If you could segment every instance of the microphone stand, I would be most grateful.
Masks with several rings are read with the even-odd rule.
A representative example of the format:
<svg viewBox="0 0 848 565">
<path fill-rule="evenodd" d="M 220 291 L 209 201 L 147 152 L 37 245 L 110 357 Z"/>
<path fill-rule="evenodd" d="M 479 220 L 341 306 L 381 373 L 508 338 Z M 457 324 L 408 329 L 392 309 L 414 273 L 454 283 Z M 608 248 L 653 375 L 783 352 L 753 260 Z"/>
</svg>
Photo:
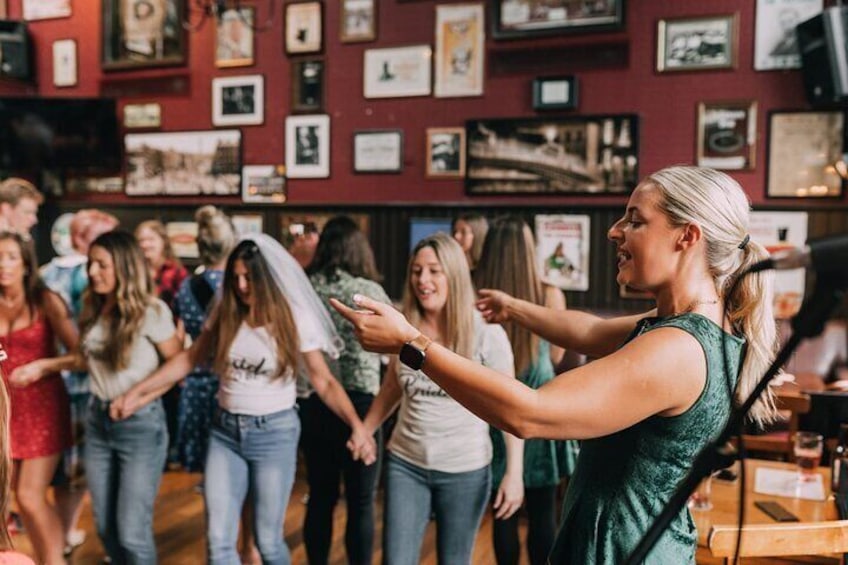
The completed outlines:
<svg viewBox="0 0 848 565">
<path fill-rule="evenodd" d="M 688 474 L 678 485 L 674 493 L 626 561 L 626 565 L 635 565 L 643 563 L 648 554 L 670 523 L 678 514 L 700 482 L 714 470 L 729 466 L 736 458 L 735 450 L 727 445 L 729 440 L 737 434 L 743 423 L 748 412 L 780 368 L 788 361 L 791 355 L 803 339 L 820 335 L 833 310 L 841 303 L 848 280 L 848 276 L 831 273 L 827 279 L 819 275 L 815 290 L 792 321 L 793 333 L 755 388 L 742 405 L 732 410 L 727 423 L 715 441 L 706 445 L 696 457 Z"/>
</svg>

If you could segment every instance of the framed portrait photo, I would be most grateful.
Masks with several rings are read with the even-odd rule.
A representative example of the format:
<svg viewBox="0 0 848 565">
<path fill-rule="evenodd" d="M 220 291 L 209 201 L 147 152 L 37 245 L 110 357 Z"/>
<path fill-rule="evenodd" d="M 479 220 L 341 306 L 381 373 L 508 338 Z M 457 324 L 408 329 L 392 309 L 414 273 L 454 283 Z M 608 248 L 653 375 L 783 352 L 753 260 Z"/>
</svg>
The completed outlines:
<svg viewBox="0 0 848 565">
<path fill-rule="evenodd" d="M 142 0 L 102 0 L 102 56 L 101 65 L 104 70 L 116 70 L 186 64 L 186 31 L 183 25 L 185 18 L 185 2 L 178 0 L 160 0 L 153 2 Z"/>
<path fill-rule="evenodd" d="M 322 111 L 324 104 L 324 61 L 319 59 L 293 60 L 291 65 L 292 105 L 292 112 L 299 113 L 313 113 Z"/>
<path fill-rule="evenodd" d="M 845 144 L 844 113 L 840 111 L 772 111 L 769 115 L 768 140 L 767 196 L 773 198 L 813 198 L 842 197 L 845 181 L 839 173 L 839 164 L 844 162 Z"/>
<path fill-rule="evenodd" d="M 577 81 L 575 77 L 571 76 L 542 77 L 534 79 L 532 85 L 532 94 L 533 108 L 537 110 L 555 110 L 572 109 L 577 107 L 578 98 Z"/>
<path fill-rule="evenodd" d="M 285 128 L 285 157 L 287 174 L 289 178 L 325 178 L 330 176 L 330 119 L 328 115 L 304 115 L 286 117 Z"/>
<path fill-rule="evenodd" d="M 687 18 L 662 19 L 658 22 L 657 33 L 657 72 L 664 72 L 724 69 L 736 68 L 738 45 L 738 14 L 727 15 Z"/>
<path fill-rule="evenodd" d="M 339 38 L 341 42 L 346 43 L 374 41 L 377 36 L 377 0 L 340 0 L 340 27 Z"/>
<path fill-rule="evenodd" d="M 53 83 L 55 87 L 67 87 L 76 86 L 78 81 L 77 73 L 78 69 L 77 46 L 76 40 L 72 39 L 55 40 L 52 45 L 53 65 Z"/>
<path fill-rule="evenodd" d="M 466 4 L 436 5 L 435 77 L 434 92 L 435 97 L 448 97 L 479 96 L 483 94 L 484 86 L 484 69 L 485 35 L 483 4 Z"/>
<path fill-rule="evenodd" d="M 264 77 L 259 75 L 219 77 L 212 80 L 213 110 L 212 123 L 217 126 L 248 125 L 261 125 L 264 121 Z"/>
<path fill-rule="evenodd" d="M 591 0 L 549 0 L 542 2 L 535 0 L 490 0 L 492 9 L 492 24 L 493 36 L 497 39 L 506 39 L 528 37 L 542 35 L 557 35 L 565 33 L 573 33 L 616 30 L 622 28 L 624 23 L 624 0 L 609 0 L 602 2 Z"/>
<path fill-rule="evenodd" d="M 217 18 L 215 65 L 220 68 L 231 67 L 249 66 L 254 64 L 254 34 L 253 29 L 255 18 L 255 9 L 251 7 L 242 7 L 238 9 L 227 9 Z"/>
<path fill-rule="evenodd" d="M 323 3 L 318 1 L 288 3 L 285 8 L 285 50 L 287 54 L 305 54 L 321 52 L 323 47 Z"/>
<path fill-rule="evenodd" d="M 822 12 L 823 8 L 823 0 L 756 0 L 754 58 L 754 70 L 771 70 L 801 68 L 801 59 L 795 32 L 796 25 Z"/>
<path fill-rule="evenodd" d="M 697 165 L 722 170 L 749 170 L 754 168 L 756 151 L 757 102 L 752 100 L 743 101 L 703 102 L 698 105 L 698 116 Z"/>
<path fill-rule="evenodd" d="M 443 178 L 462 178 L 465 173 L 465 165 L 466 157 L 465 128 L 459 127 L 447 127 L 443 128 L 426 128 L 426 164 L 425 177 L 434 179 Z"/>
<path fill-rule="evenodd" d="M 353 166 L 354 172 L 363 173 L 401 173 L 403 157 L 403 132 L 399 130 L 371 130 L 369 131 L 361 131 L 353 133 Z"/>
<path fill-rule="evenodd" d="M 364 98 L 380 98 L 426 96 L 431 93 L 431 67 L 432 51 L 429 45 L 416 45 L 412 46 L 366 50 L 364 56 Z"/>
</svg>

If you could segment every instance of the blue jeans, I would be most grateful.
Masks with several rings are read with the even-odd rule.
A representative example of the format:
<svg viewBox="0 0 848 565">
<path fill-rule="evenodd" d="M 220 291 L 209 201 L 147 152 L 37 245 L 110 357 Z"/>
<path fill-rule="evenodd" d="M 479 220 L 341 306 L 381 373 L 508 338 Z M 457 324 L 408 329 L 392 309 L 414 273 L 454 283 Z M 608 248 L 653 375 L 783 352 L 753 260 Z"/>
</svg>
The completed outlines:
<svg viewBox="0 0 848 565">
<path fill-rule="evenodd" d="M 253 496 L 256 542 L 264 565 L 288 565 L 291 561 L 289 550 L 283 538 L 283 522 L 295 475 L 297 445 L 300 432 L 300 421 L 295 410 L 290 409 L 262 416 L 250 416 L 233 414 L 218 408 L 213 419 L 206 464 L 204 493 L 207 517 L 209 562 L 213 565 L 239 565 L 240 561 L 236 546 L 240 513 L 248 491 Z"/>
<path fill-rule="evenodd" d="M 136 565 L 157 563 L 157 555 L 153 532 L 153 511 L 167 451 L 168 439 L 164 411 L 160 401 L 155 401 L 142 408 L 127 420 L 114 422 L 109 417 L 109 404 L 92 396 L 86 420 L 86 447 L 84 453 L 87 477 L 98 535 L 113 563 Z"/>
<path fill-rule="evenodd" d="M 385 500 L 384 535 L 384 564 L 389 565 L 415 565 L 419 563 L 421 546 L 426 527 L 432 512 L 436 518 L 438 563 L 442 565 L 461 565 L 470 564 L 476 535 L 489 497 L 491 478 L 490 465 L 477 470 L 459 473 L 449 473 L 427 470 L 408 463 L 389 452 L 387 456 Z"/>
</svg>

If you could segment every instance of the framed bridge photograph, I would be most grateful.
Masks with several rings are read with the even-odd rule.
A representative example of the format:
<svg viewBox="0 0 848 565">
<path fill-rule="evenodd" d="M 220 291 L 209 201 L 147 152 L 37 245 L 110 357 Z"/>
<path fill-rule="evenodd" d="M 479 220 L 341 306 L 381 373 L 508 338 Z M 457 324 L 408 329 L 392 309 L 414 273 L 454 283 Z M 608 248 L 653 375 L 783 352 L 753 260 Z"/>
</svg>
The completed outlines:
<svg viewBox="0 0 848 565">
<path fill-rule="evenodd" d="M 628 194 L 638 183 L 638 116 L 631 114 L 612 115 L 534 118 L 470 120 L 466 122 L 467 156 L 466 193 L 473 194 Z"/>
</svg>

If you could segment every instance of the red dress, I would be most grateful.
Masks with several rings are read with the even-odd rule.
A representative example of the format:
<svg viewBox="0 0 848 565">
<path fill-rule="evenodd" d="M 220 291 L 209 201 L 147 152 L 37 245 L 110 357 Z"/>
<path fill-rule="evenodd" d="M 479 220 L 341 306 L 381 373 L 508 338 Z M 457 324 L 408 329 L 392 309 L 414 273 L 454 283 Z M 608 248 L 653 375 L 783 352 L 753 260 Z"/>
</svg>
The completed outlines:
<svg viewBox="0 0 848 565">
<path fill-rule="evenodd" d="M 0 342 L 8 355 L 8 359 L 2 363 L 3 375 L 10 397 L 10 438 L 12 459 L 31 459 L 55 454 L 71 446 L 70 402 L 64 383 L 58 373 L 48 375 L 25 387 L 19 387 L 9 384 L 7 378 L 15 368 L 35 360 L 56 356 L 53 331 L 41 315 L 30 326 L 13 331 L 8 335 L 0 338 Z"/>
</svg>

